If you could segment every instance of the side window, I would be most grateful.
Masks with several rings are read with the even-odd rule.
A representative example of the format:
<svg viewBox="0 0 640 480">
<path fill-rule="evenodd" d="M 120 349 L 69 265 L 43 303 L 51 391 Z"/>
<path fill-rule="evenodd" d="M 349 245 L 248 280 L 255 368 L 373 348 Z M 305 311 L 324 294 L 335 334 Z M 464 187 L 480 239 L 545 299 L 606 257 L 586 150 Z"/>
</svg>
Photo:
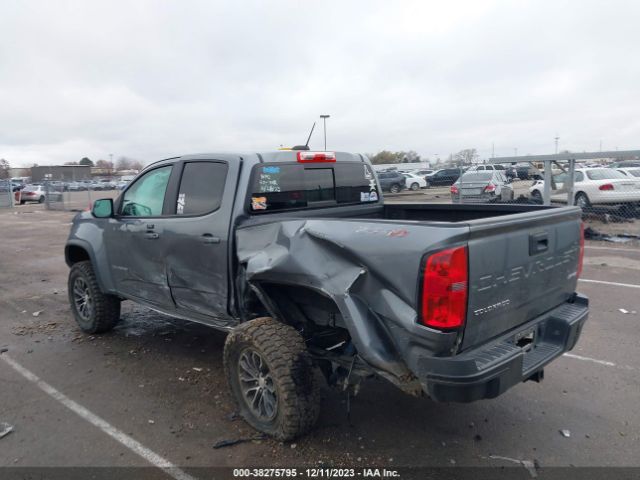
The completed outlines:
<svg viewBox="0 0 640 480">
<path fill-rule="evenodd" d="M 162 215 L 165 193 L 172 169 L 172 165 L 167 165 L 150 171 L 135 181 L 133 185 L 125 191 L 122 204 L 121 213 L 122 216 L 142 217 L 157 216 Z"/>
<path fill-rule="evenodd" d="M 477 171 L 484 171 L 485 169 L 485 167 L 483 166 L 479 166 L 477 169 Z"/>
<path fill-rule="evenodd" d="M 209 213 L 219 208 L 222 199 L 228 167 L 226 163 L 214 162 L 189 162 L 185 164 L 181 179 L 175 213 L 179 215 L 200 215 Z"/>
<path fill-rule="evenodd" d="M 584 180 L 584 174 L 581 172 L 575 172 L 575 177 L 574 182 L 583 182 Z"/>
</svg>

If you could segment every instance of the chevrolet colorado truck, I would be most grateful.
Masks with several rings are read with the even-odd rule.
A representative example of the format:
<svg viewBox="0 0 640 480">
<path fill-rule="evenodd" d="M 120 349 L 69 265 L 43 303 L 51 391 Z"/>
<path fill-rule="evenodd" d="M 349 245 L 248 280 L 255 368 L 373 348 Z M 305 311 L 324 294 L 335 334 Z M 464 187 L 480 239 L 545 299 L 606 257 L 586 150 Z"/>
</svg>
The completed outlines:
<svg viewBox="0 0 640 480">
<path fill-rule="evenodd" d="M 542 379 L 544 366 L 575 346 L 588 315 L 588 299 L 575 291 L 582 267 L 583 239 L 580 208 L 527 205 L 474 205 L 386 204 L 369 159 L 359 154 L 297 150 L 264 153 L 191 155 L 159 161 L 148 166 L 114 199 L 100 199 L 74 219 L 64 251 L 69 270 L 68 291 L 72 313 L 81 329 L 92 334 L 109 331 L 119 321 L 121 300 L 131 300 L 168 315 L 203 324 L 228 332 L 223 354 L 225 373 L 242 417 L 255 428 L 283 441 L 305 433 L 315 424 L 319 410 L 319 386 L 324 375 L 328 383 L 355 394 L 361 381 L 377 375 L 411 395 L 425 394 L 437 402 L 466 402 L 495 397 L 522 381 Z"/>
</svg>

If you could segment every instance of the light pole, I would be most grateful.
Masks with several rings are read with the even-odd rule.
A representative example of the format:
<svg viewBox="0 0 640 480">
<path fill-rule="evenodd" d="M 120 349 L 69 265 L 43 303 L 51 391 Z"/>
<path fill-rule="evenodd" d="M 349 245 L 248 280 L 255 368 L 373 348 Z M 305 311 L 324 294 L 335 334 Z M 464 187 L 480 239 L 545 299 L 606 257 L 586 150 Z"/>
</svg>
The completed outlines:
<svg viewBox="0 0 640 480">
<path fill-rule="evenodd" d="M 558 152 L 558 144 L 559 136 L 556 134 L 555 138 L 554 136 L 555 144 L 555 154 L 559 153 Z"/>
<path fill-rule="evenodd" d="M 331 117 L 329 116 L 331 115 L 325 114 L 324 115 L 320 115 L 320 118 L 323 119 L 324 137 L 324 151 L 328 150 L 327 149 L 326 132 L 326 119 Z"/>
</svg>

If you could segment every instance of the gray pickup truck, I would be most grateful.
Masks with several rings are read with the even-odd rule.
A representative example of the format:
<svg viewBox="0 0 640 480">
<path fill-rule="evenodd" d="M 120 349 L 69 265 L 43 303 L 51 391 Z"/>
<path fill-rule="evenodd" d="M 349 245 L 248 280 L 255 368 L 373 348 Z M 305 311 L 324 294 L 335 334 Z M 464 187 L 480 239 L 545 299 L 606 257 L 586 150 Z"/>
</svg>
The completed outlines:
<svg viewBox="0 0 640 480">
<path fill-rule="evenodd" d="M 588 314 L 588 299 L 575 292 L 582 265 L 583 245 L 581 213 L 578 207 L 553 208 L 529 205 L 465 205 L 385 204 L 375 175 L 367 158 L 357 154 L 296 150 L 264 153 L 192 155 L 159 161 L 146 167 L 115 200 L 103 199 L 75 218 L 64 252 L 70 269 L 68 287 L 71 309 L 81 329 L 91 334 L 108 331 L 119 321 L 121 300 L 128 299 L 166 314 L 228 331 L 224 352 L 225 373 L 242 417 L 255 428 L 279 439 L 290 439 L 311 429 L 319 411 L 319 383 L 323 375 L 330 384 L 354 393 L 363 379 L 378 375 L 410 394 L 426 394 L 434 400 L 464 402 L 496 397 L 522 381 L 542 379 L 545 365 L 575 346 Z"/>
</svg>

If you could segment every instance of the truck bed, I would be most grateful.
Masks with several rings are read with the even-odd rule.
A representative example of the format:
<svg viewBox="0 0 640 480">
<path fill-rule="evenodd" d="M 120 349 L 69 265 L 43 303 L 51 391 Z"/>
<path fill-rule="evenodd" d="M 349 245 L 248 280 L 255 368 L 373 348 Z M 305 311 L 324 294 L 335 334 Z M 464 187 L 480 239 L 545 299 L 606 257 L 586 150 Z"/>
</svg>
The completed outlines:
<svg viewBox="0 0 640 480">
<path fill-rule="evenodd" d="M 580 209 L 576 207 L 546 207 L 531 205 L 478 205 L 392 204 L 363 207 L 307 210 L 303 217 L 295 212 L 266 216 L 254 220 L 239 229 L 238 250 L 242 263 L 252 257 L 261 259 L 258 278 L 270 270 L 278 275 L 313 276 L 315 271 L 322 271 L 330 278 L 336 278 L 349 268 L 365 269 L 368 278 L 366 291 L 360 292 L 373 308 L 391 322 L 412 330 L 418 313 L 419 300 L 417 294 L 425 258 L 434 251 L 452 246 L 467 245 L 469 266 L 467 318 L 459 351 L 482 344 L 566 302 L 576 292 L 579 249 Z M 412 309 L 399 312 L 400 306 L 393 298 Z M 345 283 L 335 291 L 350 290 L 351 286 Z M 390 304 L 379 307 L 380 296 Z M 265 253 L 269 256 L 269 268 L 263 262 Z M 304 251 L 304 262 L 297 254 Z M 245 227 L 253 232 L 245 236 Z"/>
</svg>

